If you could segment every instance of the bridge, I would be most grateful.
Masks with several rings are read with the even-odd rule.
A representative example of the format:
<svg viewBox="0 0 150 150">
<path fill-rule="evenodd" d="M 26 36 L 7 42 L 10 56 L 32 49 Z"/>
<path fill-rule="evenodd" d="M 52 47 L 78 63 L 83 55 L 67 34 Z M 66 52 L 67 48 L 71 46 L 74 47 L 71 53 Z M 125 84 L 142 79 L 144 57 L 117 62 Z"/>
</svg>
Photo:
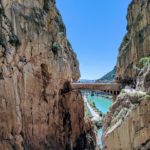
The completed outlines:
<svg viewBox="0 0 150 150">
<path fill-rule="evenodd" d="M 103 92 L 108 93 L 115 97 L 118 95 L 119 95 L 119 94 L 121 90 L 121 84 L 116 82 L 111 82 L 113 83 L 71 83 L 71 88 L 74 90 L 88 90 L 95 91 L 99 91 Z"/>
</svg>

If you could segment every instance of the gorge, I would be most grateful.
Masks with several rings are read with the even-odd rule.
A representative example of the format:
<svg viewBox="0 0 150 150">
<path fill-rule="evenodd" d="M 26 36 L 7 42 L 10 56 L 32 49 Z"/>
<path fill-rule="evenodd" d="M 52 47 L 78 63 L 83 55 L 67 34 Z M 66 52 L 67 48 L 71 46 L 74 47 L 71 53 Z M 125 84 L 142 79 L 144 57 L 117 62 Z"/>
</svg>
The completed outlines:
<svg viewBox="0 0 150 150">
<path fill-rule="evenodd" d="M 91 119 L 85 117 L 85 110 L 83 97 L 79 89 L 71 89 L 71 84 L 76 82 L 80 79 L 79 63 L 70 43 L 67 38 L 66 33 L 66 29 L 61 16 L 56 6 L 55 0 L 0 0 L 0 150 L 98 150 L 100 149 L 96 140 L 95 126 Z M 115 100 L 103 119 L 102 126 L 103 131 L 102 142 L 103 150 L 150 150 L 150 0 L 133 0 L 129 6 L 127 18 L 127 32 L 120 47 L 116 66 L 113 71 L 106 75 L 104 79 L 116 80 L 121 86 L 122 90 Z"/>
</svg>

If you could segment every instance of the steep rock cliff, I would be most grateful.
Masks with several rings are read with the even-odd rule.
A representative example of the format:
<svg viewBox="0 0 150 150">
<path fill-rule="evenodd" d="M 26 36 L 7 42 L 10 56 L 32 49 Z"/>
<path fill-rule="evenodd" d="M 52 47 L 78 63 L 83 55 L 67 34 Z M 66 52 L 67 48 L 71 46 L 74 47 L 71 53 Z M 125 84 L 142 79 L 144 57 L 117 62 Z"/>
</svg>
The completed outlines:
<svg viewBox="0 0 150 150">
<path fill-rule="evenodd" d="M 150 82 L 146 82 L 148 78 L 146 77 L 150 77 L 150 65 L 146 66 L 144 70 L 140 73 L 138 77 L 138 81 L 136 89 L 124 89 L 117 98 L 115 102 L 113 104 L 105 118 L 103 125 L 103 149 L 114 150 L 121 149 L 125 150 L 129 149 L 142 150 L 140 149 L 147 150 L 150 148 L 150 100 L 150 96 L 149 92 Z"/>
<path fill-rule="evenodd" d="M 125 92 L 121 94 L 111 108 L 105 119 L 103 127 L 104 134 L 103 135 L 103 149 L 110 150 L 120 150 L 118 149 L 127 150 L 134 150 L 132 149 L 139 150 L 148 150 L 150 147 L 150 100 L 150 96 L 142 94 L 141 92 L 135 91 L 130 92 L 126 91 Z"/>
<path fill-rule="evenodd" d="M 55 6 L 55 0 L 37 0 L 39 1 L 31 0 L 0 0 L 0 150 L 14 150 L 12 149 L 20 150 L 24 149 L 27 150 L 47 150 L 45 149 L 55 150 L 84 149 L 86 141 L 86 137 L 84 129 L 84 111 L 82 97 L 78 91 L 70 91 L 69 86 L 69 82 L 77 80 L 79 77 L 79 71 L 78 62 L 69 42 L 66 38 L 66 30 L 59 13 Z"/>
<path fill-rule="evenodd" d="M 123 79 L 127 77 L 133 77 L 137 76 L 138 73 L 135 67 L 138 63 L 140 59 L 141 58 L 150 55 L 150 1 L 148 0 L 133 0 L 129 6 L 128 10 L 127 21 L 127 34 L 126 34 L 120 47 L 118 59 L 117 64 L 117 72 L 116 76 L 119 77 L 121 77 Z"/>
<path fill-rule="evenodd" d="M 129 6 L 128 11 L 127 19 L 128 23 L 127 28 L 128 31 L 124 38 L 123 42 L 121 45 L 118 58 L 117 67 L 117 77 L 121 77 L 121 79 L 125 80 L 129 78 L 135 78 L 137 80 L 135 89 L 129 88 L 129 87 L 122 90 L 120 94 L 115 101 L 106 116 L 103 123 L 103 150 L 120 150 L 118 149 L 126 150 L 150 150 L 150 64 L 148 64 L 142 68 L 137 69 L 136 65 L 137 65 L 140 59 L 146 56 L 149 56 L 150 52 L 150 0 L 133 0 Z"/>
</svg>

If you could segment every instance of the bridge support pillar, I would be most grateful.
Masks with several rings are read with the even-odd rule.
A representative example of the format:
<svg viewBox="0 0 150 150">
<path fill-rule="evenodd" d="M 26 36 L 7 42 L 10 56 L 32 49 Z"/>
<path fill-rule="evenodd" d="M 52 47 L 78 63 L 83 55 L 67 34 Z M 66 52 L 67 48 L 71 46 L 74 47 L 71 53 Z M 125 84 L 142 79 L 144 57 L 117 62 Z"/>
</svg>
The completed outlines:
<svg viewBox="0 0 150 150">
<path fill-rule="evenodd" d="M 115 102 L 117 97 L 118 96 L 113 94 L 113 102 Z"/>
</svg>

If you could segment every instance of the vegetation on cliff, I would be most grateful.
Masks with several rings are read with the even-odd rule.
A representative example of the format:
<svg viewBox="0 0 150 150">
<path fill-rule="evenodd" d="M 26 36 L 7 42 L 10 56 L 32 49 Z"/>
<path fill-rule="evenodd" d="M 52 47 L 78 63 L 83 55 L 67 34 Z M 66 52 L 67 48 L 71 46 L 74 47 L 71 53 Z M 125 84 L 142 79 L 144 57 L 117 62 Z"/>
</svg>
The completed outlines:
<svg viewBox="0 0 150 150">
<path fill-rule="evenodd" d="M 140 68 L 144 68 L 146 66 L 150 63 L 150 57 L 144 57 L 139 60 L 139 64 Z"/>
</svg>

